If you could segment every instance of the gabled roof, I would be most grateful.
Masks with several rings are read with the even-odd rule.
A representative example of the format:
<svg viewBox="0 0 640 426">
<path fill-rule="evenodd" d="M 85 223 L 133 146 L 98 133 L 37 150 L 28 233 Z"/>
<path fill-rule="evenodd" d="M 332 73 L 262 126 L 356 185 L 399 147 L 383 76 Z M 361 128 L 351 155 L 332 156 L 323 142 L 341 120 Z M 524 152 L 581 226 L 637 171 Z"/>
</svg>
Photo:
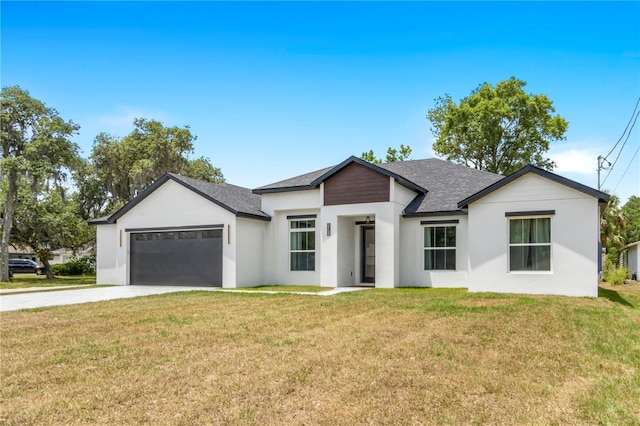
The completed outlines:
<svg viewBox="0 0 640 426">
<path fill-rule="evenodd" d="M 94 219 L 89 221 L 90 224 L 94 225 L 115 223 L 119 218 L 129 211 L 167 181 L 171 180 L 191 190 L 210 201 L 229 211 L 237 216 L 267 221 L 271 220 L 270 216 L 260 210 L 261 206 L 261 201 L 260 196 L 253 194 L 250 189 L 237 186 L 226 183 L 215 184 L 171 173 L 166 173 L 119 210 L 109 216 Z"/>
<path fill-rule="evenodd" d="M 382 174 L 393 178 L 400 184 L 418 193 L 427 193 L 426 189 L 402 176 L 384 168 L 379 165 L 373 164 L 354 156 L 351 156 L 338 165 L 302 175 L 272 184 L 261 187 L 253 190 L 254 193 L 258 194 L 280 192 L 286 192 L 298 190 L 307 190 L 317 188 L 323 182 L 339 172 L 352 163 L 356 163 Z"/>
<path fill-rule="evenodd" d="M 607 202 L 611 196 L 605 193 L 574 181 L 550 172 L 532 165 L 528 165 L 487 187 L 469 196 L 458 203 L 458 208 L 465 208 L 473 202 L 497 190 L 511 182 L 528 173 L 532 173 L 591 196 L 598 199 L 599 202 Z"/>
<path fill-rule="evenodd" d="M 323 181 L 353 162 L 364 165 L 385 175 L 394 177 L 401 184 L 417 192 L 416 198 L 405 208 L 404 216 L 437 216 L 453 214 L 464 214 L 457 206 L 458 201 L 501 179 L 502 176 L 437 159 L 411 160 L 400 162 L 376 164 L 371 164 L 353 156 L 338 165 L 319 170 L 261 187 L 253 191 L 258 194 L 314 189 Z"/>
</svg>

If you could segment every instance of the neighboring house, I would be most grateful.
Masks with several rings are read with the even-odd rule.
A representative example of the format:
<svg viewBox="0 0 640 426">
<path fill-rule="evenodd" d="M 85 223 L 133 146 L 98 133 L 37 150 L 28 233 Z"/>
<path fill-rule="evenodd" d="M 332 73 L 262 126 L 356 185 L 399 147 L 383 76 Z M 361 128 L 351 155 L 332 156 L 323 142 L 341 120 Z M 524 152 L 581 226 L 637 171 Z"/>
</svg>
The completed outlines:
<svg viewBox="0 0 640 426">
<path fill-rule="evenodd" d="M 640 241 L 626 245 L 622 248 L 621 259 L 622 267 L 627 268 L 628 272 L 628 278 L 638 280 L 638 271 L 640 268 L 640 257 L 638 256 L 638 252 L 640 248 Z"/>
<path fill-rule="evenodd" d="M 70 249 L 66 249 L 64 248 L 51 251 L 51 256 L 50 264 L 63 264 L 69 262 L 70 260 L 84 258 L 91 256 L 93 250 L 92 246 L 88 248 L 82 249 L 75 253 Z"/>
<path fill-rule="evenodd" d="M 227 184 L 212 184 L 173 174 L 166 174 L 113 215 L 90 221 L 97 226 L 97 283 L 102 284 L 169 284 L 220 286 L 230 288 L 271 284 L 336 287 L 369 285 L 379 288 L 410 287 L 466 287 L 470 290 L 597 297 L 598 273 L 599 207 L 609 199 L 609 195 L 530 165 L 506 177 L 435 159 L 419 160 L 373 165 L 353 156 L 338 165 L 251 190 Z"/>
<path fill-rule="evenodd" d="M 37 255 L 31 247 L 16 247 L 10 244 L 9 243 L 8 250 L 9 259 L 27 259 L 32 260 L 38 262 L 39 260 Z"/>
</svg>

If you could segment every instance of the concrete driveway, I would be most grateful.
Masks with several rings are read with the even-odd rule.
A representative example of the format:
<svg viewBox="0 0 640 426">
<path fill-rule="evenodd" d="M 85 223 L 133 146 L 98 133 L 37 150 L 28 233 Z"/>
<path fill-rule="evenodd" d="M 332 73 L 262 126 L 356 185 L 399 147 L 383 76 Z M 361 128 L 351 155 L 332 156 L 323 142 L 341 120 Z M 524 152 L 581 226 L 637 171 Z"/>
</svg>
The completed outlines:
<svg viewBox="0 0 640 426">
<path fill-rule="evenodd" d="M 31 293 L 25 293 L 0 296 L 0 312 L 13 311 L 23 309 L 27 309 L 102 301 L 116 299 L 128 298 L 185 291 L 200 290 L 216 290 L 216 288 L 175 286 L 115 286 L 111 287 L 89 288 L 73 290 L 51 291 L 46 291 Z"/>
<path fill-rule="evenodd" d="M 56 306 L 77 304 L 152 295 L 196 290 L 201 291 L 244 292 L 252 293 L 281 294 L 285 293 L 302 295 L 323 296 L 332 296 L 340 293 L 372 289 L 372 287 L 349 287 L 337 288 L 320 292 L 285 292 L 246 290 L 237 289 L 233 290 L 211 287 L 162 286 L 144 286 L 128 285 L 126 286 L 119 286 L 53 291 L 45 291 L 28 293 L 10 294 L 0 296 L 0 312 Z"/>
</svg>

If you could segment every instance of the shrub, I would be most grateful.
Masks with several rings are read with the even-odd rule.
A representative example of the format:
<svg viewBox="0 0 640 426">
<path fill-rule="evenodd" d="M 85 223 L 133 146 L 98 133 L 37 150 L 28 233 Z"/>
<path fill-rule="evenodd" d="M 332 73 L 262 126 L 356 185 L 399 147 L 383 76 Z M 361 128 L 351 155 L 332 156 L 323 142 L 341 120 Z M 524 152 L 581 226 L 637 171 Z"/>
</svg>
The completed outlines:
<svg viewBox="0 0 640 426">
<path fill-rule="evenodd" d="M 605 269 L 604 274 L 604 280 L 614 285 L 624 284 L 628 276 L 628 270 L 625 268 L 620 268 L 610 267 Z"/>
<path fill-rule="evenodd" d="M 58 276 L 67 275 L 65 272 L 65 264 L 51 264 L 50 267 L 51 271 L 54 276 Z"/>
<path fill-rule="evenodd" d="M 64 264 L 59 264 L 51 265 L 52 274 L 62 276 L 95 274 L 95 260 L 92 258 L 82 258 L 80 259 L 74 259 Z"/>
</svg>

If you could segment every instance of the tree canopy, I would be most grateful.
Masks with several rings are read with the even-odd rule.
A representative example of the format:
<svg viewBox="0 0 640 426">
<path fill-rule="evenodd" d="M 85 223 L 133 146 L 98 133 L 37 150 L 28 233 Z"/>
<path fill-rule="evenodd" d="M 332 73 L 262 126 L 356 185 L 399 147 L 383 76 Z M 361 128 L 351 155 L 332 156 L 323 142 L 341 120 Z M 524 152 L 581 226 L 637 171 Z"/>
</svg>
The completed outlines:
<svg viewBox="0 0 640 426">
<path fill-rule="evenodd" d="M 101 132 L 95 139 L 92 152 L 88 163 L 84 165 L 79 183 L 83 214 L 86 218 L 112 212 L 120 207 L 166 172 L 171 172 L 211 182 L 224 182 L 221 170 L 213 166 L 208 158 L 200 157 L 192 160 L 187 156 L 194 152 L 194 142 L 196 138 L 191 132 L 188 126 L 182 127 L 165 127 L 160 121 L 138 118 L 133 122 L 134 130 L 122 139 Z"/>
<path fill-rule="evenodd" d="M 44 103 L 31 97 L 28 92 L 17 86 L 3 87 L 0 95 L 1 107 L 1 125 L 0 142 L 3 156 L 0 160 L 0 173 L 3 182 L 2 191 L 2 235 L 0 248 L 2 264 L 0 276 L 0 281 L 8 281 L 8 247 L 10 238 L 14 238 L 18 244 L 25 245 L 25 241 L 14 235 L 13 226 L 18 223 L 22 233 L 40 234 L 39 223 L 28 225 L 24 217 L 19 214 L 27 206 L 35 208 L 44 204 L 43 195 L 55 191 L 64 199 L 66 181 L 70 174 L 80 162 L 77 145 L 69 139 L 80 128 L 74 122 L 63 120 L 55 109 L 47 107 Z M 19 206 L 17 201 L 20 194 Z"/>
<path fill-rule="evenodd" d="M 620 248 L 625 245 L 625 235 L 626 219 L 619 206 L 619 199 L 616 195 L 611 195 L 609 200 L 601 215 L 600 220 L 601 242 L 603 247 L 606 248 L 608 258 L 616 265 Z"/>
<path fill-rule="evenodd" d="M 625 232 L 626 244 L 628 244 L 640 241 L 640 197 L 636 196 L 631 196 L 621 209 L 626 221 L 626 230 Z"/>
<path fill-rule="evenodd" d="M 529 163 L 550 171 L 556 164 L 545 156 L 551 142 L 563 139 L 569 124 L 560 115 L 552 115 L 555 111 L 552 101 L 544 94 L 527 94 L 524 90 L 525 82 L 512 77 L 493 86 L 487 83 L 481 85 L 456 104 L 450 95 L 446 94 L 436 99 L 434 107 L 428 111 L 427 117 L 432 124 L 431 131 L 436 138 L 433 148 L 437 154 L 451 161 L 481 170 L 508 175 Z"/>
<path fill-rule="evenodd" d="M 70 140 L 78 132 L 79 126 L 71 121 L 64 121 L 56 110 L 31 97 L 29 93 L 17 86 L 1 88 L 1 112 L 0 207 L 1 213 L 0 280 L 8 281 L 8 244 L 33 249 L 43 264 L 48 277 L 52 277 L 48 261 L 51 251 L 60 248 L 67 248 L 75 251 L 94 241 L 95 231 L 87 225 L 86 220 L 113 211 L 124 204 L 167 171 L 211 182 L 223 182 L 222 172 L 205 157 L 189 158 L 194 151 L 195 138 L 188 127 L 167 127 L 158 121 L 139 118 L 133 122 L 134 130 L 122 139 L 101 132 L 95 139 L 93 149 L 88 160 L 80 158 L 78 146 Z"/>
<path fill-rule="evenodd" d="M 412 150 L 409 146 L 405 146 L 401 144 L 399 149 L 395 149 L 391 147 L 388 148 L 385 160 L 381 158 L 376 158 L 373 150 L 369 150 L 368 152 L 363 152 L 360 158 L 366 161 L 374 164 L 378 164 L 384 162 L 394 162 L 405 161 L 411 154 Z"/>
</svg>

